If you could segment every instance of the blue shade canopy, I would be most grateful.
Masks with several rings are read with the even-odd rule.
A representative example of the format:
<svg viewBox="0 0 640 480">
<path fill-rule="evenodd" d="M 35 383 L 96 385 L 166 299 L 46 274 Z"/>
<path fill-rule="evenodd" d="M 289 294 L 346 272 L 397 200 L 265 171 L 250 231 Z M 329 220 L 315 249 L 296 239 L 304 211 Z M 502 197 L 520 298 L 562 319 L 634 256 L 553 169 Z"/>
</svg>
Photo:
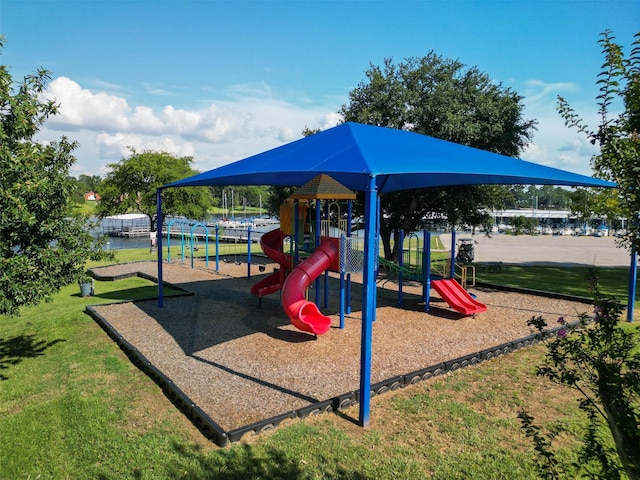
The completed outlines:
<svg viewBox="0 0 640 480">
<path fill-rule="evenodd" d="M 364 253 L 359 415 L 359 424 L 366 427 L 369 423 L 371 388 L 372 326 L 376 308 L 375 257 L 377 251 L 376 210 L 378 194 L 406 189 L 471 184 L 521 184 L 605 187 L 616 187 L 613 183 L 449 142 L 410 132 L 353 123 L 347 123 L 282 146 L 212 170 L 166 185 L 161 188 L 218 185 L 263 185 L 302 186 L 320 174 L 328 175 L 352 191 L 364 191 L 365 236 Z M 162 236 L 158 236 L 158 305 L 162 307 Z M 161 219 L 161 189 L 157 190 L 158 218 Z"/>
<path fill-rule="evenodd" d="M 338 126 L 250 157 L 164 186 L 163 188 L 174 187 L 217 185 L 264 185 L 301 186 L 323 172 L 353 191 L 364 191 L 368 188 L 370 176 L 374 176 L 378 193 L 382 193 L 414 188 L 476 184 L 520 184 L 604 187 L 616 187 L 614 183 L 557 169 L 411 132 L 355 123 L 345 123 Z"/>
</svg>

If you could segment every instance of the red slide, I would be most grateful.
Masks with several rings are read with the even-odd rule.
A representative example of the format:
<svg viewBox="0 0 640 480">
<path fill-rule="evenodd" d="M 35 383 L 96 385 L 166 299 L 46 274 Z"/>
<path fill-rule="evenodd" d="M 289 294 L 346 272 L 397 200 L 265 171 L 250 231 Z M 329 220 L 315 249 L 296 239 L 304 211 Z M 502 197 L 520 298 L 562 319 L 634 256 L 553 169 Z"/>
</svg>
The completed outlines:
<svg viewBox="0 0 640 480">
<path fill-rule="evenodd" d="M 285 279 L 292 266 L 292 257 L 283 252 L 283 232 L 278 228 L 264 234 L 260 240 L 260 244 L 263 251 L 268 257 L 280 265 L 280 269 L 267 276 L 251 287 L 251 294 L 261 297 L 271 294 L 281 289 Z"/>
<path fill-rule="evenodd" d="M 331 319 L 320 312 L 316 304 L 305 299 L 305 292 L 314 280 L 338 260 L 338 249 L 335 243 L 328 241 L 322 243 L 308 258 L 296 267 L 286 279 L 282 291 L 282 304 L 293 325 L 301 330 L 319 335 L 326 333 L 331 325 Z"/>
<path fill-rule="evenodd" d="M 458 312 L 464 315 L 473 315 L 487 310 L 487 306 L 477 301 L 454 279 L 432 280 L 431 285 L 448 305 Z"/>
</svg>

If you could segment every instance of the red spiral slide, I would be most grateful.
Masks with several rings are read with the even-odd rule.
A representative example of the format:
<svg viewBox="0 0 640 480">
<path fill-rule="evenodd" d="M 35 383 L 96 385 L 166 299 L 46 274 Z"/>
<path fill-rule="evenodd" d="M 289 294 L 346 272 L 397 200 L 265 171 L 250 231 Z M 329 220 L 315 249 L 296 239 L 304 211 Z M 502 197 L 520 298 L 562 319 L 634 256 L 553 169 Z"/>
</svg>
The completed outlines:
<svg viewBox="0 0 640 480">
<path fill-rule="evenodd" d="M 260 244 L 263 251 L 268 257 L 279 264 L 280 268 L 251 287 L 251 294 L 261 297 L 271 294 L 281 289 L 286 277 L 292 266 L 292 257 L 283 252 L 283 234 L 281 229 L 277 228 L 264 234 L 260 240 Z"/>
<path fill-rule="evenodd" d="M 331 319 L 320 312 L 316 304 L 305 299 L 305 292 L 314 280 L 337 261 L 338 251 L 336 244 L 330 241 L 321 243 L 311 255 L 294 269 L 286 279 L 282 291 L 282 304 L 293 325 L 303 331 L 320 335 L 326 333 L 331 325 Z"/>
</svg>

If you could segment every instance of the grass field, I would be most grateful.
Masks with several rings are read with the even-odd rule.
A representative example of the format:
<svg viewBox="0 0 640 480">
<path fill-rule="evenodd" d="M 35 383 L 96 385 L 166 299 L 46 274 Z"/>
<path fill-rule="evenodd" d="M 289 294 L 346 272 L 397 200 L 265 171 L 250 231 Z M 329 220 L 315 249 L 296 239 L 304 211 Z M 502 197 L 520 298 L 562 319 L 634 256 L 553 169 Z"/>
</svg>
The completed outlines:
<svg viewBox="0 0 640 480">
<path fill-rule="evenodd" d="M 589 297 L 585 277 L 588 272 L 588 267 L 577 267 L 569 268 L 538 266 L 525 266 L 509 265 L 503 267 L 500 273 L 491 273 L 478 269 L 478 280 L 485 282 L 501 285 L 525 288 L 585 297 Z M 624 303 L 627 301 L 628 289 L 629 268 L 599 268 L 599 274 L 602 292 L 608 295 L 614 295 Z M 640 293 L 636 290 L 636 300 L 640 300 Z"/>
<path fill-rule="evenodd" d="M 150 379 L 141 373 L 83 310 L 87 304 L 155 296 L 155 284 L 137 277 L 113 282 L 96 282 L 96 297 L 80 298 L 78 285 L 70 285 L 49 301 L 36 307 L 22 309 L 20 317 L 0 317 L 0 479 L 208 479 L 283 478 L 320 479 L 327 478 L 366 479 L 428 478 L 445 479 L 535 479 L 533 445 L 523 436 L 516 414 L 523 407 L 557 435 L 556 442 L 566 463 L 576 460 L 577 437 L 581 434 L 586 420 L 577 409 L 574 392 L 551 384 L 535 376 L 536 365 L 540 363 L 545 349 L 539 345 L 401 390 L 377 397 L 372 401 L 371 424 L 366 430 L 356 426 L 357 406 L 349 410 L 293 422 L 274 431 L 225 448 L 215 447 L 175 408 Z M 500 280 L 541 285 L 540 277 L 550 272 L 524 269 Z M 117 251 L 119 262 L 151 259 L 148 250 Z M 580 271 L 566 272 L 554 288 L 583 283 Z M 613 291 L 626 289 L 626 277 L 613 274 L 609 280 Z"/>
</svg>

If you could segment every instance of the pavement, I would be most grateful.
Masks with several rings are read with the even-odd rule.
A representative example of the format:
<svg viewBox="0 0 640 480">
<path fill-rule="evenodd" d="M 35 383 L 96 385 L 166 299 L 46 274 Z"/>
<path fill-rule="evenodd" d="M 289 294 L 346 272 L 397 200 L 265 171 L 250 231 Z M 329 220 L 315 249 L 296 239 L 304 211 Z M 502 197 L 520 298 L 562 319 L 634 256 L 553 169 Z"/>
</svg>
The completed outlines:
<svg viewBox="0 0 640 480">
<path fill-rule="evenodd" d="M 630 253 L 625 249 L 617 246 L 616 238 L 610 237 L 537 235 L 539 236 L 522 235 L 518 236 L 499 234 L 488 236 L 481 234 L 472 235 L 463 233 L 456 233 L 456 239 L 472 239 L 474 246 L 474 263 L 499 262 L 511 264 L 564 265 L 564 266 L 591 265 L 603 267 L 628 267 L 630 263 Z M 450 247 L 451 241 L 451 234 L 441 234 L 440 238 L 446 247 Z"/>
</svg>

